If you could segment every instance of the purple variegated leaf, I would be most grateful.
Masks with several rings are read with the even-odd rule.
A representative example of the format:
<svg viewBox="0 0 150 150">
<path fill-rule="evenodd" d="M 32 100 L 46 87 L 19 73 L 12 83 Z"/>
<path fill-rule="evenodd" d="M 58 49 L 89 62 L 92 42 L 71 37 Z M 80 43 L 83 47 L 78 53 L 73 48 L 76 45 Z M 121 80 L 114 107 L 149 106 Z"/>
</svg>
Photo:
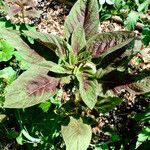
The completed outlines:
<svg viewBox="0 0 150 150">
<path fill-rule="evenodd" d="M 125 31 L 117 31 L 115 32 L 111 32 L 98 34 L 94 36 L 89 40 L 88 39 L 87 46 L 87 50 L 91 52 L 93 57 L 94 58 L 98 58 L 102 56 L 104 57 L 105 56 L 112 52 L 113 52 L 118 49 L 119 49 L 124 46 L 130 43 L 134 39 L 135 35 L 133 32 Z"/>
<path fill-rule="evenodd" d="M 75 29 L 72 35 L 71 42 L 72 49 L 75 55 L 77 55 L 82 48 L 86 45 L 85 33 L 83 28 L 82 25 L 79 24 Z"/>
<path fill-rule="evenodd" d="M 65 22 L 65 38 L 68 40 L 79 22 L 83 27 L 85 32 L 86 39 L 87 39 L 91 38 L 94 34 L 98 32 L 99 21 L 98 6 L 98 1 L 96 0 L 78 0 L 74 5 L 70 13 Z"/>
<path fill-rule="evenodd" d="M 6 5 L 8 10 L 6 18 L 7 17 L 9 19 L 14 16 L 18 14 L 23 12 L 24 14 L 24 16 L 30 16 L 32 15 L 34 17 L 36 17 L 31 14 L 33 14 L 34 12 L 34 15 L 36 11 L 32 11 L 32 13 L 31 12 L 29 9 L 30 14 L 29 12 L 28 14 L 28 10 L 25 8 L 30 8 L 35 10 L 35 2 L 32 0 L 28 1 L 30 0 L 12 0 L 14 1 L 10 0 L 5 0 Z"/>
<path fill-rule="evenodd" d="M 10 7 L 8 12 L 6 18 L 9 19 L 18 14 L 21 10 L 21 8 L 17 5 L 12 6 Z"/>
<path fill-rule="evenodd" d="M 97 101 L 98 92 L 97 89 L 98 84 L 97 80 L 93 79 L 89 79 L 88 75 L 84 73 L 78 73 L 76 76 L 79 82 L 79 89 L 81 97 L 85 104 L 91 109 L 93 109 Z"/>
<path fill-rule="evenodd" d="M 49 99 L 50 97 L 54 95 L 60 82 L 60 80 L 61 79 L 48 76 L 47 74 L 49 70 L 48 68 L 44 68 L 39 66 L 33 66 L 28 70 L 26 71 L 17 78 L 11 85 L 6 88 L 6 93 L 4 105 L 5 108 L 24 108 L 32 106 L 42 102 Z"/>
<path fill-rule="evenodd" d="M 147 77 L 143 79 L 138 81 L 126 84 L 125 84 L 118 86 L 117 86 L 114 88 L 115 92 L 119 92 L 118 93 L 122 90 L 124 90 L 122 89 L 129 91 L 127 92 L 132 93 L 136 95 L 143 94 L 149 92 L 150 92 L 150 77 Z"/>
<path fill-rule="evenodd" d="M 57 55 L 62 58 L 65 58 L 67 53 L 66 50 L 67 52 L 67 47 L 66 43 L 63 39 L 56 35 L 52 34 L 45 33 L 39 32 L 24 31 L 24 34 L 38 41 L 47 47 L 56 52 Z"/>
</svg>

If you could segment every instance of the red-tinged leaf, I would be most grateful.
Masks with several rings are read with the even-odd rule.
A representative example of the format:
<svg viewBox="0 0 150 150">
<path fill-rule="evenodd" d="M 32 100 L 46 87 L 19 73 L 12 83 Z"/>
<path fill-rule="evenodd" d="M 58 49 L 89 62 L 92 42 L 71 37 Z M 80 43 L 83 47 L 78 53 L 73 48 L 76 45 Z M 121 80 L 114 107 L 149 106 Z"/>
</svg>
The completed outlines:
<svg viewBox="0 0 150 150">
<path fill-rule="evenodd" d="M 24 59 L 28 62 L 32 64 L 35 64 L 40 62 L 44 60 L 44 58 L 42 57 L 32 49 L 22 40 L 18 34 L 11 30 L 6 29 L 4 28 L 0 28 L 0 38 L 2 38 L 6 40 L 11 46 L 18 50 L 22 57 Z"/>
<path fill-rule="evenodd" d="M 20 13 L 22 13 L 23 10 L 25 16 L 26 16 L 26 12 L 27 12 L 29 11 L 24 8 L 26 7 L 30 8 L 33 9 L 31 8 L 35 9 L 35 2 L 32 0 L 28 1 L 30 0 L 12 0 L 14 1 L 10 0 L 5 0 L 5 3 L 7 4 L 5 4 L 8 10 L 7 16 L 5 16 L 9 19 L 14 16 Z M 28 16 L 30 16 L 32 15 L 28 13 Z"/>
<path fill-rule="evenodd" d="M 43 11 L 37 10 L 34 8 L 30 9 L 32 10 L 27 10 L 24 12 L 24 16 L 27 17 L 33 17 L 31 18 L 38 17 L 36 18 L 40 17 L 40 16 L 42 12 Z"/>
<path fill-rule="evenodd" d="M 103 56 L 103 57 L 113 52 L 130 43 L 135 38 L 135 34 L 133 32 L 125 31 L 117 31 L 115 32 L 111 32 L 98 34 L 92 37 L 87 43 L 87 50 L 91 52 L 93 57 L 94 58 L 98 58 Z"/>
<path fill-rule="evenodd" d="M 6 17 L 8 18 L 6 19 L 9 19 L 16 15 L 21 11 L 21 7 L 18 6 L 18 5 L 14 5 L 10 7 L 8 13 Z"/>
<path fill-rule="evenodd" d="M 88 74 L 83 73 L 79 73 L 76 75 L 79 82 L 79 89 L 81 97 L 85 104 L 91 109 L 93 109 L 97 101 L 97 95 L 98 97 L 97 88 L 98 85 L 97 80 L 93 79 L 89 79 L 87 75 Z"/>
<path fill-rule="evenodd" d="M 67 40 L 68 40 L 79 22 L 83 27 L 85 32 L 86 39 L 87 39 L 91 38 L 94 34 L 98 32 L 99 21 L 98 6 L 98 1 L 96 0 L 78 0 L 74 5 L 70 13 L 65 22 L 65 36 Z"/>
<path fill-rule="evenodd" d="M 66 42 L 58 36 L 57 35 L 45 33 L 39 32 L 24 31 L 24 34 L 38 41 L 47 47 L 56 52 L 56 54 L 62 58 L 66 57 L 67 49 Z"/>
<path fill-rule="evenodd" d="M 79 24 L 75 29 L 72 35 L 71 42 L 72 49 L 75 55 L 76 54 L 77 55 L 82 48 L 86 45 L 85 33 L 83 27 Z"/>
<path fill-rule="evenodd" d="M 49 99 L 50 97 L 54 95 L 56 91 L 60 81 L 60 80 L 61 79 L 48 76 L 47 74 L 49 70 L 46 68 L 45 68 L 38 66 L 33 66 L 28 70 L 26 71 L 21 75 L 6 89 L 6 93 L 4 105 L 5 108 L 24 108 L 32 106 L 42 102 Z"/>
<path fill-rule="evenodd" d="M 126 83 L 119 85 L 115 86 L 114 89 L 115 92 L 120 94 L 122 90 L 125 90 L 132 94 L 137 95 L 146 93 L 150 92 L 150 77 L 146 77 L 144 78 L 140 80 L 140 79 L 137 81 L 130 82 L 125 84 Z"/>
</svg>

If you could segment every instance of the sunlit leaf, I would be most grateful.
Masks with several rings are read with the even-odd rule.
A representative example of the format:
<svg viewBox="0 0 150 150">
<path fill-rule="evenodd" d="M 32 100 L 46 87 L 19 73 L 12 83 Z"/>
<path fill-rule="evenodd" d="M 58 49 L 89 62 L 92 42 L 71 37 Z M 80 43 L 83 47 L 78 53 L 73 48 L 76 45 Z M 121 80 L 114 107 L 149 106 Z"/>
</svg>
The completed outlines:
<svg viewBox="0 0 150 150">
<path fill-rule="evenodd" d="M 59 83 L 59 79 L 57 79 L 53 77 L 48 76 L 47 74 L 49 70 L 46 68 L 45 68 L 38 66 L 32 66 L 31 68 L 26 71 L 15 80 L 11 85 L 6 88 L 6 94 L 5 98 L 6 98 L 4 105 L 5 108 L 22 108 L 29 107 L 44 101 L 49 99 L 52 95 L 54 95 L 57 89 L 57 87 Z"/>
<path fill-rule="evenodd" d="M 95 105 L 97 101 L 97 94 L 98 96 L 97 89 L 97 84 L 98 86 L 97 80 L 93 79 L 89 79 L 87 74 L 83 73 L 79 73 L 78 75 L 77 73 L 77 78 L 79 82 L 79 89 L 81 97 L 85 104 L 91 109 L 93 109 L 93 108 Z"/>
<path fill-rule="evenodd" d="M 68 40 L 71 35 L 75 29 L 78 24 L 81 24 L 83 26 L 85 33 L 86 39 L 87 39 L 91 38 L 94 34 L 98 32 L 99 21 L 98 6 L 98 1 L 96 0 L 78 0 L 74 5 L 70 12 L 70 13 L 66 20 L 64 25 L 65 27 L 65 38 Z"/>
<path fill-rule="evenodd" d="M 82 48 L 86 45 L 85 34 L 83 27 L 79 24 L 75 29 L 73 32 L 71 40 L 72 40 L 71 43 L 72 49 L 75 55 L 76 54 L 77 55 Z"/>
<path fill-rule="evenodd" d="M 138 138 L 136 144 L 136 149 L 144 142 L 147 140 L 150 140 L 150 126 L 146 126 L 148 127 L 143 128 L 141 132 L 138 134 Z"/>
<path fill-rule="evenodd" d="M 141 12 L 146 12 L 148 9 L 150 4 L 150 0 L 145 0 L 144 2 L 143 0 L 143 4 L 142 2 L 138 7 L 138 11 Z"/>
<path fill-rule="evenodd" d="M 135 35 L 134 34 L 134 33 L 126 31 L 115 31 L 117 32 L 112 32 L 97 34 L 94 36 L 89 40 L 88 39 L 87 46 L 87 50 L 91 52 L 93 57 L 93 58 L 97 58 L 101 56 L 103 56 L 103 57 L 115 51 L 128 44 L 133 40 Z"/>
<path fill-rule="evenodd" d="M 131 11 L 128 15 L 128 16 L 125 22 L 125 27 L 129 30 L 134 30 L 137 22 L 139 19 L 139 14 L 137 12 Z"/>
<path fill-rule="evenodd" d="M 115 2 L 115 0 L 106 0 L 106 3 L 110 5 L 113 5 Z"/>
<path fill-rule="evenodd" d="M 77 120 L 73 118 L 70 118 L 70 121 L 68 125 L 66 126 L 62 126 L 61 129 L 62 135 L 66 145 L 66 150 L 87 150 L 88 147 L 90 143 L 92 135 L 92 131 L 90 126 L 83 123 L 82 120 Z"/>
<path fill-rule="evenodd" d="M 3 61 L 7 61 L 11 59 L 13 55 L 14 51 L 14 48 L 8 43 L 4 40 L 1 39 L 0 42 L 0 62 Z"/>
<path fill-rule="evenodd" d="M 51 102 L 47 101 L 42 103 L 38 106 L 42 109 L 43 112 L 48 112 L 49 109 L 51 105 Z"/>
<path fill-rule="evenodd" d="M 9 84 L 16 79 L 16 73 L 13 69 L 12 67 L 7 67 L 2 70 L 0 70 L 0 78 L 6 79 L 5 80 L 8 85 Z"/>
</svg>

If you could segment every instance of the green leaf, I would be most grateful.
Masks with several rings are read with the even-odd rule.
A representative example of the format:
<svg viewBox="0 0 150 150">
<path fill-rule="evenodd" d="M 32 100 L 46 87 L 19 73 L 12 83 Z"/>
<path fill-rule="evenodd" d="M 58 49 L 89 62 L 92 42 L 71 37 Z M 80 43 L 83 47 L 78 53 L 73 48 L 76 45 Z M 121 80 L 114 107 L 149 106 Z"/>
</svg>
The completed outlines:
<svg viewBox="0 0 150 150">
<path fill-rule="evenodd" d="M 44 60 L 44 58 L 42 57 L 28 46 L 20 37 L 19 35 L 12 30 L 9 30 L 4 28 L 0 28 L 0 38 L 2 38 L 6 40 L 9 44 L 20 52 L 20 54 L 22 57 L 24 59 L 30 63 L 33 64 L 39 63 L 39 62 Z"/>
<path fill-rule="evenodd" d="M 17 62 L 18 60 L 18 64 L 22 70 L 26 70 L 30 67 L 30 63 L 29 63 L 23 59 L 19 52 L 17 51 L 14 52 L 14 57 L 15 55 Z"/>
<path fill-rule="evenodd" d="M 64 65 L 55 65 L 51 67 L 50 70 L 51 71 L 55 73 L 62 74 L 72 74 L 72 70 L 67 69 Z"/>
<path fill-rule="evenodd" d="M 148 9 L 150 4 L 150 0 L 145 0 L 143 3 L 138 6 L 138 12 L 144 12 L 148 11 Z"/>
<path fill-rule="evenodd" d="M 150 120 L 150 108 L 148 111 L 141 113 L 137 113 L 134 117 L 134 118 L 136 121 L 145 122 L 149 122 Z"/>
<path fill-rule="evenodd" d="M 117 50 L 130 43 L 134 39 L 135 35 L 133 32 L 125 31 L 115 31 L 117 32 L 112 32 L 97 34 L 94 36 L 89 40 L 88 39 L 87 46 L 87 51 L 90 51 L 92 53 L 92 57 L 95 58 L 104 57 L 109 54 Z"/>
<path fill-rule="evenodd" d="M 104 143 L 105 144 L 99 145 L 101 146 L 95 147 L 95 149 L 93 150 L 109 150 L 109 149 L 108 145 Z"/>
<path fill-rule="evenodd" d="M 49 109 L 51 105 L 51 102 L 47 101 L 42 103 L 38 106 L 42 109 L 43 112 L 48 112 Z"/>
<path fill-rule="evenodd" d="M 79 82 L 79 89 L 81 97 L 85 104 L 91 109 L 93 109 L 97 101 L 97 94 L 98 96 L 97 89 L 97 84 L 98 86 L 97 80 L 93 79 L 89 79 L 88 75 L 84 73 L 78 73 L 76 76 Z"/>
<path fill-rule="evenodd" d="M 7 67 L 2 70 L 0 70 L 0 78 L 2 78 L 6 80 L 7 84 L 9 84 L 16 79 L 16 73 L 13 69 L 12 67 Z"/>
<path fill-rule="evenodd" d="M 144 45 L 148 46 L 150 42 L 150 26 L 146 26 L 143 28 L 142 35 L 142 40 L 144 44 Z"/>
<path fill-rule="evenodd" d="M 92 131 L 90 126 L 83 123 L 82 120 L 77 120 L 71 117 L 70 120 L 69 124 L 66 126 L 62 126 L 61 129 L 62 135 L 66 145 L 66 150 L 87 150 L 88 147 L 90 143 L 92 135 Z"/>
<path fill-rule="evenodd" d="M 122 99 L 118 97 L 104 97 L 106 98 L 102 97 L 99 97 L 98 101 L 96 105 L 96 109 L 97 108 L 99 112 L 105 113 L 110 111 L 117 106 L 122 103 Z"/>
<path fill-rule="evenodd" d="M 75 29 L 73 32 L 71 40 L 71 43 L 72 49 L 75 55 L 76 54 L 77 55 L 80 51 L 86 44 L 85 33 L 83 27 L 79 24 Z"/>
<path fill-rule="evenodd" d="M 150 126 L 143 128 L 142 130 L 138 135 L 138 137 L 136 145 L 136 149 L 144 142 L 147 140 L 150 140 Z"/>
<path fill-rule="evenodd" d="M 7 61 L 11 59 L 13 55 L 14 49 L 11 45 L 4 40 L 1 39 L 0 42 L 0 62 L 3 61 Z"/>
<path fill-rule="evenodd" d="M 2 123 L 5 119 L 6 121 L 7 116 L 4 114 L 0 114 L 0 123 Z"/>
<path fill-rule="evenodd" d="M 5 108 L 24 108 L 32 106 L 47 100 L 52 96 L 54 95 L 57 89 L 60 79 L 57 79 L 53 77 L 48 76 L 47 74 L 49 70 L 49 69 L 34 65 L 36 66 L 33 66 L 18 77 L 11 85 L 6 88 L 6 93 L 4 105 Z"/>
<path fill-rule="evenodd" d="M 81 24 L 83 26 L 85 33 L 86 39 L 87 39 L 91 38 L 94 34 L 98 32 L 99 22 L 99 18 L 98 9 L 99 9 L 98 5 L 98 1 L 96 0 L 78 0 L 74 5 L 69 14 L 69 15 L 66 20 L 64 25 L 65 29 L 65 36 L 67 40 L 68 40 L 75 29 L 77 25 L 77 24 Z"/>
<path fill-rule="evenodd" d="M 67 51 L 67 46 L 64 40 L 58 36 L 57 35 L 45 33 L 39 32 L 23 31 L 25 35 L 30 37 L 36 40 L 52 50 L 55 51 L 58 56 L 63 59 L 64 58 L 66 57 Z"/>
<path fill-rule="evenodd" d="M 139 19 L 139 14 L 137 12 L 131 11 L 128 15 L 128 16 L 125 22 L 124 22 L 126 29 L 130 30 L 134 30 L 137 22 Z"/>
<path fill-rule="evenodd" d="M 115 2 L 115 0 L 106 0 L 106 3 L 110 5 L 113 5 Z"/>
</svg>

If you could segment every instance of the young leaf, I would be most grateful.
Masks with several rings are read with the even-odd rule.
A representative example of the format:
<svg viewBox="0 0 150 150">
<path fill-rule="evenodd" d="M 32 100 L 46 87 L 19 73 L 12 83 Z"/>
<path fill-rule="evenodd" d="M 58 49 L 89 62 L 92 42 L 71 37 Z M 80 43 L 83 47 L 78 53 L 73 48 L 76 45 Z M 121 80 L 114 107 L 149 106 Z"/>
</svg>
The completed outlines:
<svg viewBox="0 0 150 150">
<path fill-rule="evenodd" d="M 97 80 L 93 79 L 89 79 L 87 74 L 83 73 L 80 73 L 76 75 L 79 82 L 79 89 L 81 97 L 85 104 L 91 109 L 93 109 L 97 101 L 97 84 L 98 86 Z"/>
<path fill-rule="evenodd" d="M 16 73 L 13 69 L 12 67 L 7 67 L 2 70 L 0 70 L 0 78 L 2 78 L 6 80 L 7 84 L 9 84 L 16 79 Z"/>
<path fill-rule="evenodd" d="M 74 5 L 69 15 L 66 20 L 64 25 L 65 29 L 65 38 L 68 40 L 75 29 L 77 24 L 79 24 L 79 23 L 83 26 L 85 33 L 86 39 L 87 39 L 91 38 L 94 34 L 98 32 L 99 21 L 98 6 L 98 1 L 96 0 L 78 0 Z"/>
<path fill-rule="evenodd" d="M 87 46 L 87 51 L 90 51 L 92 54 L 93 58 L 99 58 L 101 56 L 103 57 L 113 52 L 130 43 L 134 38 L 135 34 L 131 32 L 127 31 L 118 31 L 114 32 L 111 32 L 98 34 L 94 36 L 89 40 L 88 39 Z"/>
<path fill-rule="evenodd" d="M 57 87 L 59 83 L 59 79 L 57 79 L 53 77 L 48 76 L 47 74 L 49 70 L 45 68 L 38 66 L 32 66 L 32 67 L 19 76 L 19 78 L 14 81 L 11 85 L 6 88 L 6 95 L 4 105 L 5 108 L 24 108 L 29 107 L 44 101 L 49 99 L 51 96 L 55 94 L 56 90 Z"/>
<path fill-rule="evenodd" d="M 125 27 L 129 30 L 134 30 L 137 22 L 139 19 L 139 14 L 137 12 L 131 11 L 128 15 L 128 16 L 125 22 Z"/>
<path fill-rule="evenodd" d="M 62 74 L 72 74 L 72 71 L 68 69 L 67 69 L 62 65 L 55 65 L 51 67 L 50 70 L 51 71 L 55 73 Z"/>
<path fill-rule="evenodd" d="M 70 118 L 70 122 L 69 122 L 68 126 L 62 126 L 61 129 L 62 135 L 66 145 L 66 150 L 87 150 L 88 147 L 90 143 L 92 135 L 92 131 L 90 126 L 83 123 L 82 120 L 77 120 L 73 118 Z"/>
<path fill-rule="evenodd" d="M 63 56 L 63 58 L 66 57 L 67 51 L 66 53 L 67 49 L 67 46 L 64 40 L 58 36 L 53 34 L 44 33 L 38 32 L 24 31 L 24 34 L 36 40 L 52 50 L 55 51 L 58 56 L 62 58 Z"/>
<path fill-rule="evenodd" d="M 72 49 L 75 55 L 76 54 L 77 55 L 82 48 L 86 45 L 85 33 L 83 27 L 79 24 L 75 29 L 73 32 L 71 40 L 71 43 Z"/>
<path fill-rule="evenodd" d="M 146 12 L 148 9 L 150 4 L 150 0 L 146 0 L 138 6 L 138 12 L 143 12 L 141 11 Z"/>
<path fill-rule="evenodd" d="M 3 61 L 7 61 L 11 59 L 12 57 L 14 52 L 14 48 L 8 43 L 4 40 L 0 40 L 0 62 Z"/>
<path fill-rule="evenodd" d="M 22 57 L 24 59 L 28 62 L 32 64 L 34 64 L 39 63 L 39 62 L 44 60 L 44 58 L 42 57 L 28 46 L 20 37 L 18 34 L 11 30 L 8 30 L 4 28 L 0 28 L 0 38 L 2 38 L 8 42 L 11 46 L 18 50 Z"/>
</svg>

